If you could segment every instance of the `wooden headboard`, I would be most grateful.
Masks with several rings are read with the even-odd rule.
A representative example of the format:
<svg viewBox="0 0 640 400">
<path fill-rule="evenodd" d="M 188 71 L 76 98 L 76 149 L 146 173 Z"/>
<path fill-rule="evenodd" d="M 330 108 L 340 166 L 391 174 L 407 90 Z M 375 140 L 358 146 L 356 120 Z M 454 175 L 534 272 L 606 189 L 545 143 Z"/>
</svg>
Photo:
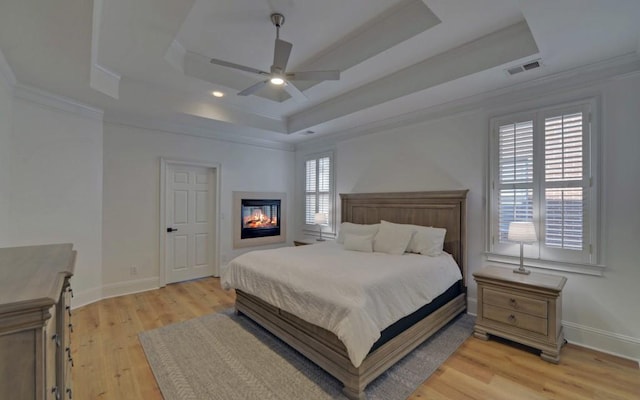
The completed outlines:
<svg viewBox="0 0 640 400">
<path fill-rule="evenodd" d="M 362 224 L 374 224 L 383 220 L 396 223 L 438 227 L 447 229 L 445 239 L 444 250 L 452 255 L 460 267 L 463 276 L 466 283 L 466 198 L 468 190 L 448 191 L 375 193 L 340 194 L 341 202 L 341 221 Z"/>
</svg>

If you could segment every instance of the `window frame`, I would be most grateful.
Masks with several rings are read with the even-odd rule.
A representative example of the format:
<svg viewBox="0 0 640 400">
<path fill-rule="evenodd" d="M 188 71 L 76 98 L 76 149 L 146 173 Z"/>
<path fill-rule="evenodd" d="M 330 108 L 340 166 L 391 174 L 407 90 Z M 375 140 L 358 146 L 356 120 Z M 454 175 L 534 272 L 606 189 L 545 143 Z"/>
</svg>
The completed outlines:
<svg viewBox="0 0 640 400">
<path fill-rule="evenodd" d="M 600 140 L 599 124 L 597 120 L 599 103 L 596 97 L 515 112 L 490 118 L 489 125 L 489 169 L 487 177 L 487 231 L 486 250 L 487 260 L 512 264 L 519 264 L 519 243 L 499 242 L 499 195 L 500 191 L 499 176 L 499 128 L 506 124 L 532 120 L 533 124 L 533 186 L 533 219 L 538 237 L 538 242 L 524 246 L 525 265 L 533 267 L 582 273 L 592 275 L 601 275 L 604 269 L 602 249 L 601 226 L 601 205 L 599 201 L 602 175 L 599 168 Z M 556 185 L 545 183 L 545 118 L 564 115 L 577 110 L 583 111 L 583 152 L 582 156 L 583 168 L 583 185 L 577 186 L 584 188 L 583 207 L 583 249 L 579 251 L 573 250 L 552 248 L 544 244 L 545 236 L 543 221 L 546 221 L 544 201 L 545 189 Z M 567 183 L 566 187 L 575 185 Z"/>
<path fill-rule="evenodd" d="M 323 227 L 322 236 L 335 237 L 335 217 L 336 213 L 335 200 L 335 162 L 334 151 L 330 150 L 321 152 L 307 154 L 303 157 L 302 164 L 303 182 L 302 191 L 302 230 L 305 235 L 314 236 L 319 236 L 319 230 L 317 225 L 307 223 L 306 219 L 307 205 L 306 201 L 307 193 L 307 182 L 306 165 L 309 160 L 316 160 L 316 162 L 320 159 L 329 157 L 329 178 L 328 209 L 328 226 Z M 318 184 L 317 175 L 316 176 L 316 196 L 318 196 L 317 188 Z M 316 197 L 316 208 L 318 203 Z"/>
</svg>

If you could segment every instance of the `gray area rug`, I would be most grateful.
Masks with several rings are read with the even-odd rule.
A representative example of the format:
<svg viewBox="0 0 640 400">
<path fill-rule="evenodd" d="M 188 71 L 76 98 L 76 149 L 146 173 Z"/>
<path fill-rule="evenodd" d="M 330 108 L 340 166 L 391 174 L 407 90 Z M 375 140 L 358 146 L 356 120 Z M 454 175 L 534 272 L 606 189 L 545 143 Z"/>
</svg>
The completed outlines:
<svg viewBox="0 0 640 400">
<path fill-rule="evenodd" d="M 347 399 L 342 393 L 342 384 L 293 349 L 245 316 L 235 316 L 231 309 L 226 311 L 201 317 L 141 333 L 139 338 L 165 400 L 253 400 L 280 399 L 284 400 Z M 457 318 L 379 377 L 366 388 L 366 395 L 369 400 L 404 400 L 425 380 L 469 337 L 472 331 L 474 318 L 464 314 Z"/>
</svg>

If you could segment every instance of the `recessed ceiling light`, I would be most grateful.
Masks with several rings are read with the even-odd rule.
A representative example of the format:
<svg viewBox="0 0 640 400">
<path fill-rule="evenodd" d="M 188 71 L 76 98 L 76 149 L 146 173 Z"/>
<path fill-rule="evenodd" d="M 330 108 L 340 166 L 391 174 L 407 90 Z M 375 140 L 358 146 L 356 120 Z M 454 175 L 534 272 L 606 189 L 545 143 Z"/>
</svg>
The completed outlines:
<svg viewBox="0 0 640 400">
<path fill-rule="evenodd" d="M 212 94 L 214 97 L 223 97 L 224 95 L 224 93 L 220 91 L 213 91 Z"/>
</svg>

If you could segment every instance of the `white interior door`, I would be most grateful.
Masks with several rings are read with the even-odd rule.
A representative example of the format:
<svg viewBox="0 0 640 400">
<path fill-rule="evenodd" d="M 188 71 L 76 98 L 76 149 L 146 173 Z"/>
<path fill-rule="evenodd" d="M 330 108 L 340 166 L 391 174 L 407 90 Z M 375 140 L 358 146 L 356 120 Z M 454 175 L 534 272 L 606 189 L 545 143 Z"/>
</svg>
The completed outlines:
<svg viewBox="0 0 640 400">
<path fill-rule="evenodd" d="M 213 202 L 216 197 L 214 193 L 216 186 L 213 182 L 215 178 L 212 168 L 172 164 L 168 164 L 166 169 L 165 200 L 165 219 L 166 223 L 165 232 L 165 253 L 166 283 L 177 282 L 214 275 L 214 239 Z"/>
</svg>

